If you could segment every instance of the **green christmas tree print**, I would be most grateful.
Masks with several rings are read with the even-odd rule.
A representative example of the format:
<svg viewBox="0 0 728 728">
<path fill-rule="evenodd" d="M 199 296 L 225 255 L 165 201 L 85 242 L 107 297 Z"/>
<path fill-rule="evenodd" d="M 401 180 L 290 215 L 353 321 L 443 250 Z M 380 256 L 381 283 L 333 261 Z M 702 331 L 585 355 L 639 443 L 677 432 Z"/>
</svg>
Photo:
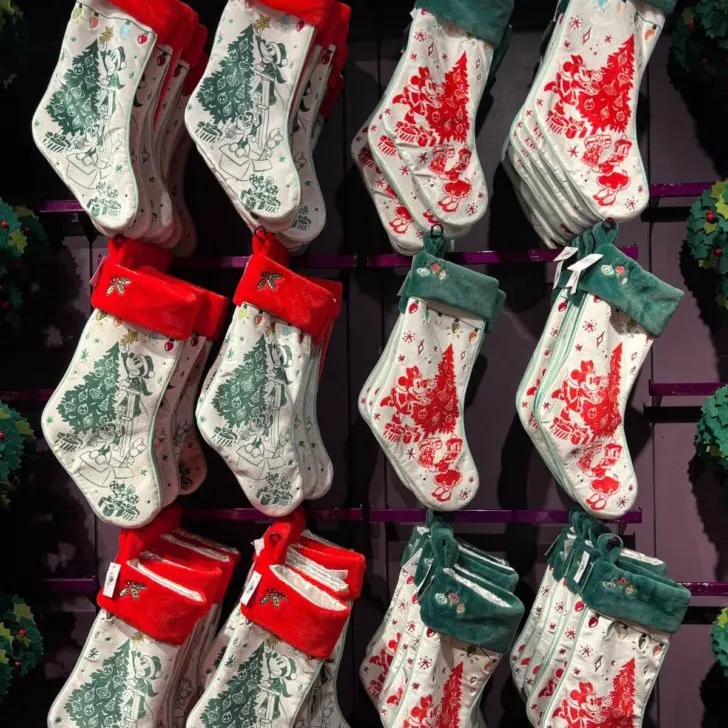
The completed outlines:
<svg viewBox="0 0 728 728">
<path fill-rule="evenodd" d="M 255 64 L 254 41 L 254 25 L 249 25 L 228 47 L 227 53 L 219 69 L 204 80 L 198 94 L 198 101 L 217 124 L 227 124 L 241 118 L 253 108 L 251 89 L 252 72 Z"/>
<path fill-rule="evenodd" d="M 98 502 L 104 516 L 109 517 L 121 518 L 132 522 L 140 514 L 137 506 L 139 502 L 139 497 L 131 486 L 120 482 L 112 481 L 110 485 L 111 494 L 103 497 Z"/>
<path fill-rule="evenodd" d="M 100 82 L 100 51 L 98 41 L 94 40 L 80 55 L 74 58 L 71 67 L 67 69 L 61 88 L 53 94 L 47 108 L 48 115 L 58 124 L 63 135 L 70 136 L 84 133 L 100 122 L 98 103 L 101 89 Z"/>
<path fill-rule="evenodd" d="M 119 649 L 103 661 L 100 668 L 91 673 L 89 680 L 74 690 L 65 706 L 66 711 L 77 728 L 116 728 L 121 718 L 120 708 L 130 664 L 131 640 L 127 640 Z"/>
<path fill-rule="evenodd" d="M 95 362 L 92 371 L 84 377 L 81 383 L 64 393 L 58 408 L 61 417 L 71 428 L 75 434 L 97 431 L 107 427 L 116 421 L 115 405 L 119 382 L 119 360 L 120 352 L 118 343 L 112 346 L 100 359 Z"/>
<path fill-rule="evenodd" d="M 264 662 L 267 644 L 263 643 L 256 649 L 245 663 L 241 664 L 237 671 L 227 684 L 226 688 L 216 697 L 210 700 L 201 717 L 202 724 L 206 728 L 256 728 L 259 724 L 260 720 L 257 714 L 257 706 L 261 697 L 261 688 L 263 681 Z"/>
<path fill-rule="evenodd" d="M 265 338 L 261 336 L 251 350 L 246 353 L 241 364 L 234 369 L 230 377 L 220 386 L 213 399 L 213 407 L 224 418 L 231 431 L 244 426 L 255 425 L 256 429 L 265 426 L 266 421 L 268 378 L 268 358 Z"/>
</svg>

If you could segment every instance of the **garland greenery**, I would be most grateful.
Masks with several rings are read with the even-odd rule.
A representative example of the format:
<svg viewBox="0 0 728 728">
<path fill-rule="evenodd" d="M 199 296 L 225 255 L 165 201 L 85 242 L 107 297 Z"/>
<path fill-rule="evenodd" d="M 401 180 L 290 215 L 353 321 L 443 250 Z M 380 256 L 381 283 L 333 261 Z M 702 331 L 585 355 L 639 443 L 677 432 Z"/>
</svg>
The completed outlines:
<svg viewBox="0 0 728 728">
<path fill-rule="evenodd" d="M 24 676 L 37 664 L 43 652 L 43 641 L 30 608 L 21 598 L 16 595 L 0 592 L 0 701 L 3 698 L 15 676 Z"/>
</svg>

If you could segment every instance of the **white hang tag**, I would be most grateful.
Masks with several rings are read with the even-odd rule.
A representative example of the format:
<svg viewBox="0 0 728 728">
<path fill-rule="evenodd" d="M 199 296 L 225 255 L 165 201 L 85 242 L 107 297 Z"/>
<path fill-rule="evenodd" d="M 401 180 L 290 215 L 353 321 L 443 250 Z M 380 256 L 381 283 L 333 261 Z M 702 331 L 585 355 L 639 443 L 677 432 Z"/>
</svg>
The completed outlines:
<svg viewBox="0 0 728 728">
<path fill-rule="evenodd" d="M 576 293 L 580 276 L 582 272 L 590 267 L 602 258 L 602 254 L 593 253 L 579 260 L 566 269 L 572 272 L 572 273 L 566 285 L 566 289 L 570 290 L 572 293 Z"/>
<path fill-rule="evenodd" d="M 590 555 L 588 551 L 584 551 L 582 554 L 580 563 L 578 568 L 574 576 L 574 582 L 579 583 L 590 561 Z"/>
<path fill-rule="evenodd" d="M 554 260 L 557 264 L 557 265 L 553 282 L 553 288 L 556 288 L 562 272 L 564 262 L 575 255 L 578 251 L 578 248 L 568 246 L 564 248 Z"/>
<path fill-rule="evenodd" d="M 259 556 L 263 549 L 264 545 L 264 540 L 262 539 L 257 539 L 252 542 L 253 547 L 254 545 L 255 553 L 256 557 Z"/>
<path fill-rule="evenodd" d="M 103 596 L 109 598 L 113 598 L 120 571 L 122 565 L 116 562 L 110 562 L 106 575 L 102 592 Z"/>
<path fill-rule="evenodd" d="M 101 272 L 106 261 L 108 257 L 107 255 L 102 255 L 104 256 L 100 256 L 99 262 L 97 267 L 89 282 L 92 288 L 96 286 L 100 278 Z"/>
<path fill-rule="evenodd" d="M 252 571 L 246 583 L 245 588 L 241 597 L 241 605 L 247 605 L 252 597 L 262 577 L 260 573 L 256 571 Z"/>
</svg>

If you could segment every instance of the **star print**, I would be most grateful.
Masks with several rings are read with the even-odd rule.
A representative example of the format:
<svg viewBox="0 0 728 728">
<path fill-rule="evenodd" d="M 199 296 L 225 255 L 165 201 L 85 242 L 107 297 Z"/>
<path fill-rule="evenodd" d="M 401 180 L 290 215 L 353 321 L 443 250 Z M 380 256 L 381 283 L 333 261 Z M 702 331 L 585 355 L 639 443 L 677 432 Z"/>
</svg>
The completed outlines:
<svg viewBox="0 0 728 728">
<path fill-rule="evenodd" d="M 392 114 L 392 112 L 390 108 L 386 108 L 383 114 L 388 116 Z"/>
<path fill-rule="evenodd" d="M 578 150 L 575 144 L 574 146 L 570 147 L 568 151 L 571 157 L 577 157 L 578 155 Z"/>
<path fill-rule="evenodd" d="M 408 455 L 408 459 L 414 459 L 414 452 L 413 448 L 410 448 L 407 453 Z"/>
<path fill-rule="evenodd" d="M 589 645 L 584 645 L 581 649 L 579 654 L 583 657 L 590 657 L 592 653 L 592 649 Z"/>
<path fill-rule="evenodd" d="M 405 356 L 403 355 L 399 355 L 398 357 L 398 361 L 400 362 L 404 362 L 405 360 Z"/>
<path fill-rule="evenodd" d="M 403 342 L 406 343 L 410 343 L 414 341 L 414 334 L 411 332 L 406 332 L 403 336 Z"/>
<path fill-rule="evenodd" d="M 46 422 L 47 424 L 51 424 L 54 422 L 54 418 L 51 416 L 50 416 L 46 418 Z"/>
<path fill-rule="evenodd" d="M 610 35 L 606 35 L 604 38 L 604 42 L 607 44 L 611 43 L 612 41 L 612 36 Z"/>
<path fill-rule="evenodd" d="M 569 49 L 571 45 L 569 41 L 567 40 L 565 40 L 563 46 L 565 49 Z"/>
<path fill-rule="evenodd" d="M 373 417 L 374 420 L 378 420 L 381 419 L 381 415 L 380 413 L 376 413 Z"/>
<path fill-rule="evenodd" d="M 578 352 L 582 351 L 583 347 L 583 345 L 581 344 L 577 344 L 575 347 L 576 351 Z"/>
<path fill-rule="evenodd" d="M 360 400 L 360 404 L 364 405 L 366 403 L 366 399 L 365 398 L 361 398 Z"/>
<path fill-rule="evenodd" d="M 427 160 L 427 153 L 423 153 L 418 156 L 418 160 L 420 164 L 426 164 Z"/>
<path fill-rule="evenodd" d="M 530 677 L 526 681 L 528 685 L 533 685 L 534 683 L 534 678 Z"/>
<path fill-rule="evenodd" d="M 147 475 L 148 471 L 145 469 L 141 469 L 140 471 L 140 475 L 144 477 L 145 476 Z"/>
<path fill-rule="evenodd" d="M 448 60 L 448 55 L 445 53 L 444 52 L 441 56 L 443 62 L 447 62 Z"/>
<path fill-rule="evenodd" d="M 377 128 L 378 127 L 374 124 L 373 123 L 370 127 L 370 130 L 373 132 L 375 132 Z"/>
<path fill-rule="evenodd" d="M 417 54 L 415 53 L 411 53 L 410 56 L 410 60 L 415 61 L 417 60 Z"/>
<path fill-rule="evenodd" d="M 588 321 L 584 323 L 584 330 L 588 332 L 594 332 L 596 328 L 596 323 L 592 321 Z"/>
<path fill-rule="evenodd" d="M 525 113 L 525 114 L 527 117 L 531 117 L 533 114 L 533 113 L 532 109 L 527 109 Z"/>
<path fill-rule="evenodd" d="M 400 172 L 402 175 L 403 176 L 408 176 L 409 172 L 409 170 L 407 166 L 406 165 L 402 165 L 400 168 Z"/>
</svg>

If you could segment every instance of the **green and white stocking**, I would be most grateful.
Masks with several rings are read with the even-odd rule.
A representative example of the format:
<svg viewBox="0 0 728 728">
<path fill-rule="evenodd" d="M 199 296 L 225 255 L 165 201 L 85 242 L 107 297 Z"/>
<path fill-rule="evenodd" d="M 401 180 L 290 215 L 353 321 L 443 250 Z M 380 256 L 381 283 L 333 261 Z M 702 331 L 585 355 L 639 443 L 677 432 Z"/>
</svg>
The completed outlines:
<svg viewBox="0 0 728 728">
<path fill-rule="evenodd" d="M 138 87 L 156 47 L 159 33 L 163 36 L 169 26 L 166 1 L 160 4 L 158 16 L 143 19 L 134 17 L 118 9 L 123 3 L 110 4 L 102 0 L 89 0 L 75 3 L 64 37 L 60 57 L 48 87 L 34 115 L 33 134 L 36 145 L 84 208 L 100 230 L 110 235 L 126 231 L 139 212 L 139 192 L 131 160 L 136 148 L 131 137 L 131 123 Z"/>
<path fill-rule="evenodd" d="M 289 143 L 288 123 L 295 94 L 316 29 L 292 16 L 255 2 L 245 3 L 229 0 L 220 21 L 208 66 L 188 105 L 185 120 L 189 132 L 208 165 L 214 169 L 226 192 L 234 203 L 271 232 L 287 229 L 294 219 L 301 200 L 301 187 Z"/>
</svg>

